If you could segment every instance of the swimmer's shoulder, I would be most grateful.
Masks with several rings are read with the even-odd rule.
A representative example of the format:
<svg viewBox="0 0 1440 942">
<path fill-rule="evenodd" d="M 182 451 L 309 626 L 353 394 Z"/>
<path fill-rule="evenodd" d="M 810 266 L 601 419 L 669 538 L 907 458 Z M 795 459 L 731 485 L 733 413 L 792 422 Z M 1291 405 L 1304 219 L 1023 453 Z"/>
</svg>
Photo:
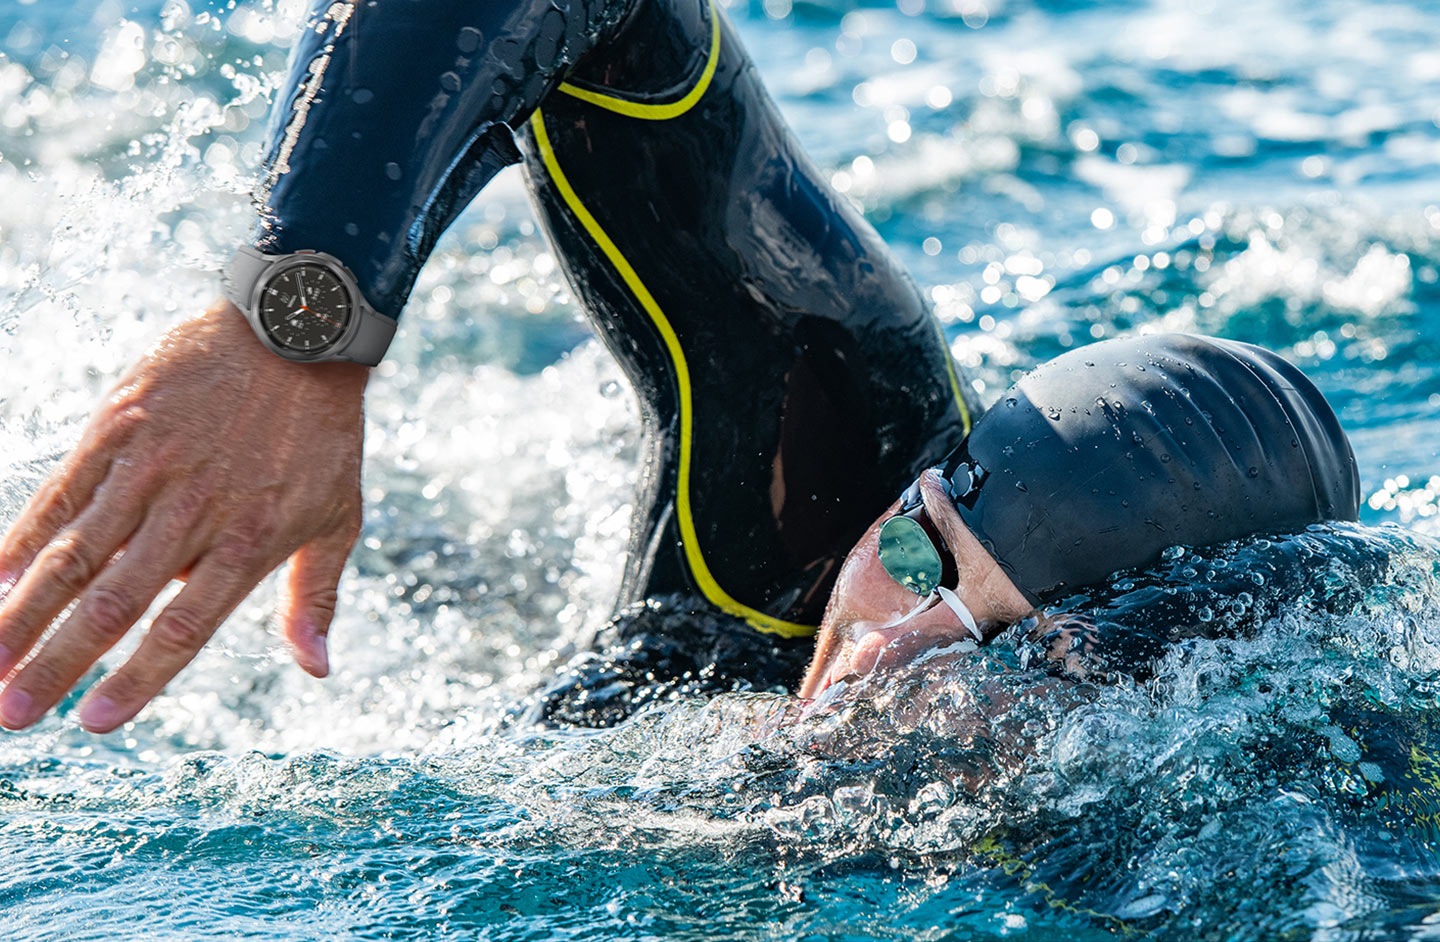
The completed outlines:
<svg viewBox="0 0 1440 942">
<path fill-rule="evenodd" d="M 611 0 L 629 6 L 612 37 L 589 52 L 573 67 L 561 91 L 613 110 L 622 109 L 627 105 L 661 106 L 681 99 L 701 82 L 704 75 L 713 69 L 720 45 L 721 15 L 712 0 Z"/>
</svg>

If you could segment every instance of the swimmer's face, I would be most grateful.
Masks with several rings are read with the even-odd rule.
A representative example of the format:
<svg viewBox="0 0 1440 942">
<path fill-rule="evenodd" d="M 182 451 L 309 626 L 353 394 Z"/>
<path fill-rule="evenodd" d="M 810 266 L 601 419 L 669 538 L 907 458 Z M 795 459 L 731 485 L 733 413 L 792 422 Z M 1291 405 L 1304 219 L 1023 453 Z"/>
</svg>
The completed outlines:
<svg viewBox="0 0 1440 942">
<path fill-rule="evenodd" d="M 818 635 L 814 659 L 799 692 L 802 697 L 814 697 L 835 681 L 903 667 L 927 652 L 974 637 L 957 614 L 935 595 L 922 597 L 900 585 L 887 573 L 878 556 L 878 535 L 881 525 L 897 511 L 898 502 L 870 527 L 845 560 Z M 961 577 L 957 593 L 974 615 L 987 639 L 1004 625 L 1022 618 L 1032 607 L 962 521 L 947 496 L 944 481 L 934 470 L 923 473 L 920 483 L 925 509 L 953 554 Z"/>
</svg>

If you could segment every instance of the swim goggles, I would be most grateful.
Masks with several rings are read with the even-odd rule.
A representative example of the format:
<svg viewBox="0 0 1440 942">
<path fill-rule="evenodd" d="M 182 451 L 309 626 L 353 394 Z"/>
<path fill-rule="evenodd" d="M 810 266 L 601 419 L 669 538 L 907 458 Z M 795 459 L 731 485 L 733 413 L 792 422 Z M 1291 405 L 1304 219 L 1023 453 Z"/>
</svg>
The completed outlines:
<svg viewBox="0 0 1440 942">
<path fill-rule="evenodd" d="M 901 586 L 924 597 L 942 588 L 952 590 L 958 586 L 959 575 L 953 554 L 945 543 L 938 528 L 925 510 L 918 478 L 902 495 L 898 512 L 883 523 L 878 534 L 878 557 L 886 572 Z M 946 484 L 949 498 L 957 505 L 972 506 L 988 473 L 968 454 L 968 441 L 962 443 L 939 468 Z"/>
</svg>

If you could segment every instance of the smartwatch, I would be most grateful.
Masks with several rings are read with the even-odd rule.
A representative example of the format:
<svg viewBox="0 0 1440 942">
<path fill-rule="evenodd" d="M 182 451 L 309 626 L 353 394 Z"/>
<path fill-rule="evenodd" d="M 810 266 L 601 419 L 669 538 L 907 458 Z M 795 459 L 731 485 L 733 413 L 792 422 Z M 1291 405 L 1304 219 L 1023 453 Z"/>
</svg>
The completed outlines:
<svg viewBox="0 0 1440 942">
<path fill-rule="evenodd" d="M 224 294 L 242 311 L 263 344 L 274 353 L 291 361 L 308 362 L 339 360 L 374 366 L 382 359 L 396 331 L 397 321 L 374 310 L 364 297 L 353 274 L 333 255 L 307 250 L 271 256 L 246 245 L 237 251 L 224 276 Z"/>
</svg>

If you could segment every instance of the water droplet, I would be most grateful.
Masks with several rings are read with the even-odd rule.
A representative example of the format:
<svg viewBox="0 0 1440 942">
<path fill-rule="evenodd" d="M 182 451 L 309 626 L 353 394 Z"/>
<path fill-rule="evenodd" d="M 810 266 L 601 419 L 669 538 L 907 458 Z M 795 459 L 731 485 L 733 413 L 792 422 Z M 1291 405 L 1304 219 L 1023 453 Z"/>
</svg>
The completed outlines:
<svg viewBox="0 0 1440 942">
<path fill-rule="evenodd" d="M 385 166 L 385 172 L 387 177 L 393 181 L 399 181 L 402 177 L 402 170 L 398 163 L 392 162 L 388 162 Z"/>
<path fill-rule="evenodd" d="M 373 100 L 374 94 L 372 90 L 365 88 L 358 88 L 351 92 L 352 101 L 357 104 L 366 104 Z"/>
<path fill-rule="evenodd" d="M 353 237 L 359 234 L 359 228 L 357 224 L 353 222 L 349 222 L 344 225 L 344 230 L 346 234 Z"/>
<path fill-rule="evenodd" d="M 458 35 L 456 43 L 458 48 L 462 53 L 469 54 L 473 53 L 478 49 L 483 37 L 478 29 L 471 27 L 464 27 Z"/>
<path fill-rule="evenodd" d="M 444 72 L 440 78 L 440 84 L 443 89 L 448 92 L 454 93 L 460 90 L 462 83 L 459 75 L 454 72 Z"/>
<path fill-rule="evenodd" d="M 1016 481 L 1015 488 L 1019 491 L 1024 492 L 1028 492 L 1028 488 L 1023 481 Z"/>
<path fill-rule="evenodd" d="M 1259 468 L 1255 466 L 1250 466 L 1247 471 L 1248 477 L 1252 478 L 1257 478 L 1260 473 Z"/>
</svg>

